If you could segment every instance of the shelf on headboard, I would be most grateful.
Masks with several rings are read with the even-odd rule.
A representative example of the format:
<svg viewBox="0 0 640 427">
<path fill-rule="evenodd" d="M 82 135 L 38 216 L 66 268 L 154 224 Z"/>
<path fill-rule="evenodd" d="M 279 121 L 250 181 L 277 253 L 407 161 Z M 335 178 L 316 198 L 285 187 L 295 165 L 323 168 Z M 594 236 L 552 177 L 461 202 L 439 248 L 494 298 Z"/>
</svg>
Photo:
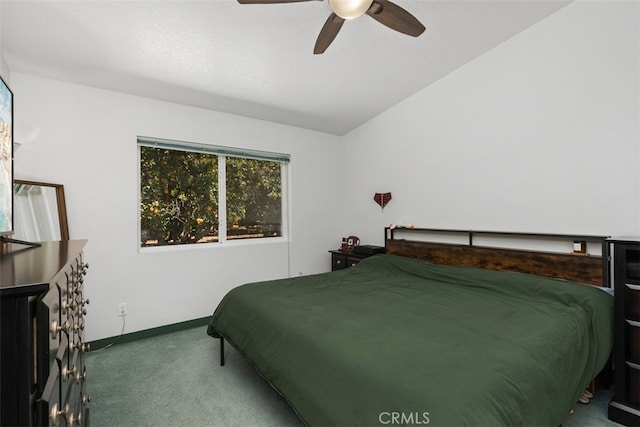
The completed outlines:
<svg viewBox="0 0 640 427">
<path fill-rule="evenodd" d="M 609 286 L 609 270 L 607 236 L 563 234 L 464 230 L 421 228 L 385 228 L 385 245 L 387 253 L 422 259 L 439 264 L 473 267 L 504 271 L 513 271 L 569 280 L 599 286 Z M 498 246 L 479 246 L 474 244 L 474 236 L 532 240 L 559 240 L 571 242 L 597 242 L 601 247 L 602 255 L 577 254 L 572 252 L 554 252 Z M 455 235 L 462 236 L 465 243 L 459 241 L 455 243 L 427 240 L 424 235 Z M 417 240 L 408 239 L 412 234 L 416 236 Z M 404 238 L 398 238 L 399 233 Z"/>
<path fill-rule="evenodd" d="M 469 246 L 473 246 L 473 236 L 480 236 L 512 237 L 533 238 L 545 238 L 567 240 L 572 240 L 597 242 L 603 242 L 611 236 L 593 235 L 559 234 L 549 233 L 514 232 L 500 231 L 474 230 L 447 229 L 425 228 L 413 228 L 397 227 L 395 228 L 385 227 L 385 239 L 394 239 L 394 232 L 399 231 L 406 232 L 404 231 L 413 232 L 451 234 L 465 234 L 468 236 Z"/>
</svg>

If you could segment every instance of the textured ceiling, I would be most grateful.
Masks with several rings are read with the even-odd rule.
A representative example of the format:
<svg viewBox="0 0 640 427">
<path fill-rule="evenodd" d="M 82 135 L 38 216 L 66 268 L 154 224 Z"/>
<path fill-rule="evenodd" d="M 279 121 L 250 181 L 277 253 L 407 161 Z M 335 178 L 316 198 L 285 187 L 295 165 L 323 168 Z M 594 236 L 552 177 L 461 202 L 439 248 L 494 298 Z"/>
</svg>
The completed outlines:
<svg viewBox="0 0 640 427">
<path fill-rule="evenodd" d="M 330 12 L 328 2 L 314 1 L 287 4 L 241 5 L 233 0 L 112 1 L 102 0 L 64 1 L 0 0 L 2 53 L 11 72 L 22 72 L 80 84 L 247 116 L 339 135 L 347 132 L 566 5 L 571 1 L 515 0 L 486 1 L 480 0 L 394 0 L 414 15 L 428 28 L 422 36 L 414 38 L 393 31 L 367 16 L 347 22 L 324 55 L 312 55 L 315 39 Z"/>
</svg>

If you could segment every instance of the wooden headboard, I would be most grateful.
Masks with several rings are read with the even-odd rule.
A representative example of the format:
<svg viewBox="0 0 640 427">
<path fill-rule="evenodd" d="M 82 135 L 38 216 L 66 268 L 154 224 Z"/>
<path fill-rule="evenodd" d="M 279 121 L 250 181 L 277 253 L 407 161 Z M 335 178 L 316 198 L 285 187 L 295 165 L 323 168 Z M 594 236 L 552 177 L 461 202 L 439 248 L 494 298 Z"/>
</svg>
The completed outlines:
<svg viewBox="0 0 640 427">
<path fill-rule="evenodd" d="M 608 236 L 595 236 L 501 232 L 419 228 L 385 228 L 385 243 L 386 253 L 421 259 L 437 264 L 473 267 L 502 271 L 512 271 L 568 280 L 591 285 L 609 287 Z M 569 249 L 563 252 L 534 250 L 496 246 L 493 242 L 489 247 L 485 243 L 475 244 L 479 240 L 498 242 L 502 239 L 507 242 L 516 240 L 521 243 L 534 241 L 553 242 Z M 591 255 L 586 252 L 587 244 L 599 246 L 602 255 Z M 443 237 L 457 242 L 443 242 Z M 574 244 L 580 248 L 574 252 Z"/>
</svg>

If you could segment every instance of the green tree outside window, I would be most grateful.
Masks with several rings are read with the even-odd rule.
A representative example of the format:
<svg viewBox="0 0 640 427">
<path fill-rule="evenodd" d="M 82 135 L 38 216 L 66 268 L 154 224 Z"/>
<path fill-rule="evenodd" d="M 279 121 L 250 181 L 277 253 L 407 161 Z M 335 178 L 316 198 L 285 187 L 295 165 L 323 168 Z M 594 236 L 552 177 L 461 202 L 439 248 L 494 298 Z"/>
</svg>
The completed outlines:
<svg viewBox="0 0 640 427">
<path fill-rule="evenodd" d="M 220 238 L 219 194 L 226 194 L 226 239 L 260 238 L 282 236 L 282 185 L 281 164 L 276 161 L 259 160 L 237 157 L 222 157 L 220 163 L 217 155 L 195 152 L 140 146 L 140 210 L 141 246 L 175 245 L 218 242 Z M 225 192 L 221 191 L 218 179 L 218 169 L 221 164 L 226 168 Z"/>
</svg>

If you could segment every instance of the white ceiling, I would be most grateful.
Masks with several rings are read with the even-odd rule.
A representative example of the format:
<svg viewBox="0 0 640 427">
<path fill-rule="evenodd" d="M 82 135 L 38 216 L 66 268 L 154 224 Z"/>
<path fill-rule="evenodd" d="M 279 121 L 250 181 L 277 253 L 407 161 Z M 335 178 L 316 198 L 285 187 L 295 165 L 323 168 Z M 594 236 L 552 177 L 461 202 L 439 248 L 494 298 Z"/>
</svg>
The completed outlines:
<svg viewBox="0 0 640 427">
<path fill-rule="evenodd" d="M 262 119 L 339 135 L 344 134 L 568 4 L 572 0 L 497 0 L 394 0 L 415 16 L 428 28 L 418 39 L 394 32 L 367 16 L 346 22 L 336 39 L 323 56 L 311 54 L 316 38 L 330 12 L 328 2 L 314 1 L 287 4 L 241 5 L 233 0 L 141 0 L 100 0 L 64 1 L 0 0 L 2 53 L 11 72 L 22 72 L 80 84 Z"/>
</svg>

